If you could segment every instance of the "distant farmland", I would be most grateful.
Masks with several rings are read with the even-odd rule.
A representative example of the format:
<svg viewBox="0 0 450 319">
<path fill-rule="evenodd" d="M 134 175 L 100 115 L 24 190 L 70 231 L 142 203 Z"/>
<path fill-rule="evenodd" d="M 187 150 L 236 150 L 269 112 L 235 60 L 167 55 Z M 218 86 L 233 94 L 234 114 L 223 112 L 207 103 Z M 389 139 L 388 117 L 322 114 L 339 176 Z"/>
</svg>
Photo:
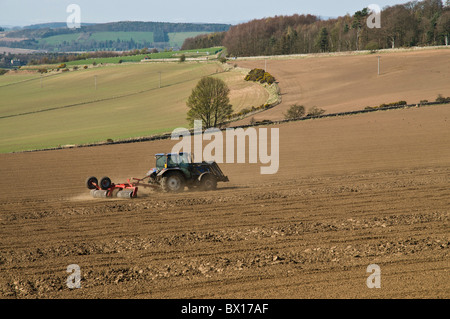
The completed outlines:
<svg viewBox="0 0 450 319">
<path fill-rule="evenodd" d="M 235 111 L 254 105 L 264 104 L 268 97 L 267 92 L 260 85 L 244 81 L 241 72 L 221 73 L 222 68 L 218 63 L 162 63 L 111 65 L 60 73 L 51 73 L 41 78 L 39 74 L 8 74 L 0 78 L 0 94 L 3 98 L 0 102 L 0 153 L 54 147 L 61 145 L 89 143 L 151 135 L 171 131 L 178 127 L 186 127 L 186 101 L 195 85 L 201 77 L 209 75 L 219 76 L 228 82 L 231 90 L 231 101 Z M 159 72 L 161 72 L 161 88 L 159 88 Z"/>
<path fill-rule="evenodd" d="M 0 38 L 0 46 L 28 49 L 43 50 L 50 52 L 70 52 L 103 50 L 120 51 L 148 48 L 157 48 L 161 50 L 172 48 L 176 50 L 181 48 L 185 39 L 199 35 L 226 31 L 232 26 L 226 24 L 184 23 L 144 22 L 122 21 L 100 24 L 83 25 L 78 29 L 68 29 L 64 23 L 56 23 L 37 25 L 16 30 L 5 32 L 5 37 Z M 11 45 L 11 39 L 15 39 L 15 43 Z"/>
<path fill-rule="evenodd" d="M 263 113 L 255 115 L 255 120 L 279 120 L 284 119 L 284 114 L 293 103 L 303 105 L 308 109 L 314 106 L 322 108 L 328 113 L 335 113 L 362 110 L 367 106 L 374 106 L 404 100 L 411 104 L 418 103 L 423 100 L 434 101 L 441 94 L 446 97 L 450 95 L 450 69 L 449 48 L 388 50 L 373 54 L 353 54 L 349 53 L 335 54 L 310 55 L 282 58 L 273 57 L 266 62 L 262 59 L 239 59 L 233 63 L 241 67 L 249 69 L 267 67 L 268 71 L 276 77 L 283 95 L 283 100 L 280 105 Z M 380 56 L 380 75 L 377 74 L 378 60 L 376 56 Z"/>
<path fill-rule="evenodd" d="M 118 41 L 128 42 L 133 41 L 137 44 L 147 45 L 147 46 L 152 47 L 155 42 L 154 32 L 132 32 L 121 31 L 117 32 L 98 32 L 88 33 L 84 32 L 69 34 L 62 34 L 40 39 L 38 44 L 42 46 L 48 45 L 53 47 L 76 42 L 88 44 L 89 42 L 94 43 L 94 41 L 102 44 L 106 50 L 111 48 L 107 46 L 109 41 L 111 44 Z M 190 37 L 194 37 L 201 34 L 205 34 L 209 32 L 173 32 L 168 34 L 169 41 L 168 42 L 170 47 L 181 47 L 185 39 Z"/>
<path fill-rule="evenodd" d="M 93 58 L 85 60 L 77 60 L 65 63 L 68 65 L 81 65 L 92 64 L 93 62 L 100 63 L 119 63 L 120 61 L 125 62 L 139 62 L 144 59 L 178 59 L 183 53 L 187 57 L 197 58 L 198 57 L 212 56 L 220 52 L 223 48 L 218 47 L 216 48 L 212 48 L 195 50 L 173 51 L 167 51 L 156 53 L 148 54 L 144 54 L 129 56 L 124 56 L 101 58 Z"/>
</svg>

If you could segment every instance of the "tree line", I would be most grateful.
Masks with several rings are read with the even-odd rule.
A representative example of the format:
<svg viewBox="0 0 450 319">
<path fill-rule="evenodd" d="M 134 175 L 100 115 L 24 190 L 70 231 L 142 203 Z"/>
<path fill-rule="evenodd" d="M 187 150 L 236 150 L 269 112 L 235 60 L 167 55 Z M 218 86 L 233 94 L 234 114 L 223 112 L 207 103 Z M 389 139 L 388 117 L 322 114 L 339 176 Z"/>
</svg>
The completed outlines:
<svg viewBox="0 0 450 319">
<path fill-rule="evenodd" d="M 216 32 L 214 33 L 206 34 L 195 36 L 197 37 L 188 38 L 185 40 L 181 48 L 181 50 L 186 50 L 201 49 L 215 47 L 222 46 L 223 41 L 226 34 L 226 32 Z"/>
<path fill-rule="evenodd" d="M 368 7 L 349 15 L 323 21 L 318 16 L 310 15 L 274 16 L 270 18 L 258 19 L 232 27 L 215 39 L 222 42 L 213 44 L 227 47 L 229 55 L 236 56 L 275 55 L 364 50 L 374 50 L 390 48 L 435 45 L 448 45 L 450 30 L 450 1 L 446 0 L 445 6 L 441 0 L 426 0 L 422 1 L 413 1 L 403 4 L 383 8 L 381 15 L 381 28 L 368 28 L 366 21 L 372 16 Z M 209 42 L 207 35 L 185 40 L 185 45 L 192 49 L 199 48 Z"/>
</svg>

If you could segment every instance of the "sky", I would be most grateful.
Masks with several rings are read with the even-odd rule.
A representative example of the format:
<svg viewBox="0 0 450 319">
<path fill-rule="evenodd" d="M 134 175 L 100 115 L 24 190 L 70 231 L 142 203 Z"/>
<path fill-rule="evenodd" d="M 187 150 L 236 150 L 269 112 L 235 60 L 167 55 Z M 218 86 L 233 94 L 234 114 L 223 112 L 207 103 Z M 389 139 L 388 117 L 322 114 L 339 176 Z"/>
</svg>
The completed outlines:
<svg viewBox="0 0 450 319">
<path fill-rule="evenodd" d="M 380 8 L 408 2 L 409 0 L 287 0 L 224 0 L 220 1 L 198 0 L 160 0 L 156 1 L 134 0 L 4 0 L 0 0 L 0 26 L 21 26 L 51 22 L 66 22 L 71 13 L 66 10 L 71 3 L 79 6 L 81 23 L 101 23 L 121 21 L 191 22 L 196 23 L 224 23 L 235 24 L 266 17 L 272 17 L 276 15 L 311 14 L 323 17 L 335 17 L 353 13 L 372 4 L 377 4 Z"/>
</svg>

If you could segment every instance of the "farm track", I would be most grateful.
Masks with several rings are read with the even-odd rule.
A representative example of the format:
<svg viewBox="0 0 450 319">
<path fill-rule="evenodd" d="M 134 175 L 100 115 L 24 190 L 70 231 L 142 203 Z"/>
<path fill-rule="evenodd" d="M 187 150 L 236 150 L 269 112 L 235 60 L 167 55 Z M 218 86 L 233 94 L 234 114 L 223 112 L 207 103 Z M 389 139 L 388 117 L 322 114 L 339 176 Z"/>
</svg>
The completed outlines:
<svg viewBox="0 0 450 319">
<path fill-rule="evenodd" d="M 450 149 L 447 122 L 450 109 L 446 105 L 423 108 L 395 110 L 277 125 L 280 130 L 280 172 L 272 176 L 259 175 L 259 165 L 222 164 L 222 168 L 232 181 L 213 192 L 187 192 L 174 195 L 142 191 L 136 200 L 93 200 L 84 185 L 85 178 L 94 174 L 111 176 L 112 180 L 122 180 L 125 175 L 138 177 L 152 166 L 151 154 L 170 149 L 173 141 L 159 141 L 31 153 L 0 155 L 0 173 L 5 184 L 0 197 L 0 297 L 5 298 L 381 298 L 446 298 L 450 295 L 449 266 Z M 368 289 L 366 267 L 372 264 L 380 265 L 382 273 L 382 289 Z M 72 264 L 81 266 L 81 289 L 68 289 L 66 267 Z"/>
</svg>

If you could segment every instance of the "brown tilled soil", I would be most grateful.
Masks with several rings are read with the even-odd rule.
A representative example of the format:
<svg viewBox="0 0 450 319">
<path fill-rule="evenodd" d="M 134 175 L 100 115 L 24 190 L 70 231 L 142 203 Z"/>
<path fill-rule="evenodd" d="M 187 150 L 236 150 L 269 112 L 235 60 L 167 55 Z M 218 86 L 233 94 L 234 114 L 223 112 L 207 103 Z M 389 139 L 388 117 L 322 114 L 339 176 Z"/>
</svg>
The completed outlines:
<svg viewBox="0 0 450 319">
<path fill-rule="evenodd" d="M 174 195 L 142 191 L 136 200 L 92 200 L 84 184 L 86 177 L 107 175 L 117 182 L 128 177 L 142 177 L 154 164 L 153 153 L 169 151 L 175 142 L 163 141 L 30 153 L 0 155 L 0 174 L 3 186 L 0 195 L 0 298 L 448 298 L 450 294 L 449 268 L 450 146 L 450 109 L 449 105 L 377 112 L 344 117 L 305 121 L 280 125 L 280 171 L 274 175 L 259 175 L 260 164 L 222 164 L 222 169 L 230 177 L 230 183 L 220 185 L 217 191 L 207 193 L 192 191 Z M 66 270 L 70 264 L 78 264 L 82 273 L 81 289 L 69 289 L 65 283 L 69 275 Z M 367 266 L 377 264 L 381 270 L 381 289 L 370 289 L 366 286 Z"/>
<path fill-rule="evenodd" d="M 423 100 L 434 101 L 439 94 L 450 97 L 450 48 L 410 51 L 404 51 L 364 55 L 327 56 L 312 56 L 308 58 L 267 60 L 267 71 L 274 75 L 281 89 L 282 97 L 282 104 L 268 111 L 254 116 L 254 120 L 277 120 L 284 119 L 283 115 L 290 106 L 296 103 L 304 106 L 308 109 L 314 106 L 325 109 L 327 113 L 333 113 L 360 110 L 368 106 L 372 107 L 403 100 L 410 104 L 416 104 Z M 253 60 L 243 61 L 237 60 L 232 63 L 248 69 L 265 67 L 265 60 Z M 378 76 L 378 56 L 381 56 L 381 74 Z"/>
</svg>

